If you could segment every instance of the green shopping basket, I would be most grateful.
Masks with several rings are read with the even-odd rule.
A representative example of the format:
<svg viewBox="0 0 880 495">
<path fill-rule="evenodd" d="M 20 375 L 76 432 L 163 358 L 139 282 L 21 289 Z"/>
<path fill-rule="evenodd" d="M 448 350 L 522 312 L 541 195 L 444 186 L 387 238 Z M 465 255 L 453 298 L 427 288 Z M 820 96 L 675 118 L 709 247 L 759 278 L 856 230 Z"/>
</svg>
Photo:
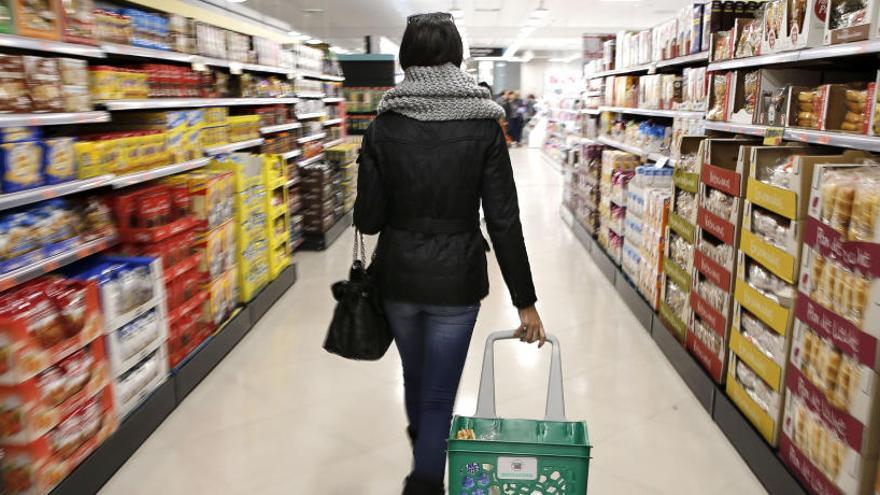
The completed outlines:
<svg viewBox="0 0 880 495">
<path fill-rule="evenodd" d="M 487 340 L 475 417 L 456 416 L 453 420 L 448 445 L 449 495 L 586 495 L 591 448 L 586 423 L 582 421 L 566 421 L 565 414 L 560 347 L 557 338 L 548 334 L 547 341 L 553 346 L 547 400 L 544 420 L 504 419 L 498 418 L 495 411 L 494 347 L 495 341 L 516 338 L 514 330 L 491 333 Z M 459 439 L 460 432 L 472 439 Z"/>
</svg>

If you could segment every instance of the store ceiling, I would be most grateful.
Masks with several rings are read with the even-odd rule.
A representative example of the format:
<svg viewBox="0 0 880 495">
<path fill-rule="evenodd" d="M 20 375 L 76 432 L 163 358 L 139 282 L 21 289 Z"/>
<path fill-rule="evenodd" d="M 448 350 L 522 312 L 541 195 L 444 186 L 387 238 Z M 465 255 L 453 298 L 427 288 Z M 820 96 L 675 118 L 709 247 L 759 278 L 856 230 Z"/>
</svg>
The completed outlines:
<svg viewBox="0 0 880 495">
<path fill-rule="evenodd" d="M 464 25 L 468 32 L 471 46 L 489 46 L 506 47 L 515 39 L 529 13 L 540 5 L 538 0 L 249 0 L 243 5 L 290 23 L 295 29 L 348 49 L 362 48 L 364 35 L 385 36 L 398 43 L 404 29 L 406 16 L 422 12 L 447 11 L 456 6 L 464 10 Z M 588 32 L 600 33 L 651 26 L 671 17 L 686 3 L 680 0 L 604 1 L 600 0 L 545 0 L 545 7 L 550 10 L 549 25 L 535 31 L 522 45 L 522 49 L 546 52 L 570 52 L 581 49 L 581 35 Z"/>
</svg>

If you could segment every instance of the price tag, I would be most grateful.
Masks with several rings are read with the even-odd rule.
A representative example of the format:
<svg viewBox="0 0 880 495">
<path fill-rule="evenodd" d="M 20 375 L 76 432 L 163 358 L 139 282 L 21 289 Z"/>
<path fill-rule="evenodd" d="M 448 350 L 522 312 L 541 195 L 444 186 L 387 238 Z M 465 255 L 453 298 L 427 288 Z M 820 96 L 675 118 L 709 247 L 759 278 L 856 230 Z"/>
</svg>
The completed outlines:
<svg viewBox="0 0 880 495">
<path fill-rule="evenodd" d="M 655 168 L 664 168 L 667 164 L 669 160 L 669 157 L 665 156 L 663 156 L 656 160 L 655 164 Z"/>
<path fill-rule="evenodd" d="M 766 131 L 763 142 L 764 146 L 777 146 L 781 144 L 783 139 L 784 133 L 784 128 L 780 127 L 769 127 Z"/>
<path fill-rule="evenodd" d="M 192 60 L 192 70 L 199 72 L 206 72 L 208 69 L 203 59 L 197 57 Z"/>
<path fill-rule="evenodd" d="M 230 73 L 233 75 L 241 75 L 242 73 L 242 64 L 237 62 L 230 62 L 229 65 Z"/>
</svg>

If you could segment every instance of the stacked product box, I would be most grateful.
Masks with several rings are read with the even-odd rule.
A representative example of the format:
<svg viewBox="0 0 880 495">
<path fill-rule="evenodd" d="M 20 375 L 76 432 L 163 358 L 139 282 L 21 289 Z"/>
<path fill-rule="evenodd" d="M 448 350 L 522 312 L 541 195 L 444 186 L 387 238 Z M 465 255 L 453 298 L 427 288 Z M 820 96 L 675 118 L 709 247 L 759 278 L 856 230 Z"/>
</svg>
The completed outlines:
<svg viewBox="0 0 880 495">
<path fill-rule="evenodd" d="M 658 307 L 661 289 L 662 255 L 664 251 L 665 233 L 673 170 L 669 168 L 659 168 L 641 166 L 636 169 L 636 177 L 630 182 L 627 192 L 627 205 L 625 235 L 625 245 L 632 245 L 637 251 L 639 263 L 635 272 L 629 274 L 639 290 L 655 311 Z"/>
<path fill-rule="evenodd" d="M 813 169 L 816 162 L 831 159 L 820 154 L 830 152 L 829 148 L 810 148 L 794 146 L 753 146 L 750 152 L 750 168 L 747 187 L 747 198 L 744 206 L 737 273 L 733 322 L 731 329 L 727 392 L 733 400 L 771 445 L 776 446 L 782 409 L 782 396 L 788 352 L 794 319 L 796 288 L 800 267 L 800 252 Z"/>
<path fill-rule="evenodd" d="M 594 237 L 597 233 L 599 218 L 598 213 L 599 209 L 600 187 L 599 187 L 603 146 L 596 144 L 586 144 L 580 156 L 580 161 L 575 165 L 572 175 L 572 192 L 569 207 L 580 224 Z"/>
<path fill-rule="evenodd" d="M 638 156 L 626 152 L 606 149 L 602 151 L 602 159 L 600 185 L 600 199 L 599 212 L 601 228 L 598 237 L 599 242 L 616 263 L 620 265 L 624 241 L 624 220 L 626 212 L 626 186 L 633 176 L 635 169 L 639 164 Z"/>
<path fill-rule="evenodd" d="M 269 229 L 267 206 L 266 174 L 263 156 L 244 153 L 232 153 L 212 162 L 209 167 L 233 173 L 233 191 L 234 215 L 232 223 L 235 241 L 235 269 L 227 271 L 223 285 L 229 288 L 223 292 L 231 299 L 226 300 L 231 309 L 238 302 L 247 303 L 269 282 L 269 242 L 267 236 Z M 222 302 L 224 298 L 218 295 L 218 300 Z"/>
<path fill-rule="evenodd" d="M 738 249 L 743 202 L 746 190 L 749 155 L 749 141 L 738 139 L 706 139 L 705 144 L 698 203 L 696 239 L 690 298 L 693 316 L 686 340 L 687 347 L 717 383 L 723 382 L 725 375 L 728 335 L 732 318 L 732 306 L 736 268 L 736 253 Z"/>
<path fill-rule="evenodd" d="M 110 367 L 103 337 L 104 325 L 98 285 L 92 281 L 45 277 L 30 282 L 0 296 L 0 332 L 3 344 L 1 348 L 3 366 L 0 375 L 0 409 L 3 419 L 0 441 L 4 455 L 1 461 L 3 492 L 11 494 L 46 494 L 116 430 L 118 423 L 110 382 Z"/>
<path fill-rule="evenodd" d="M 208 108 L 184 110 L 133 112 L 124 112 L 114 117 L 113 127 L 107 126 L 109 130 L 138 131 L 149 131 L 160 132 L 165 139 L 165 148 L 169 160 L 173 163 L 177 163 L 196 159 L 203 155 L 203 147 L 207 146 L 203 129 L 207 124 L 209 117 L 214 118 L 218 112 L 225 115 L 225 108 Z"/>
<path fill-rule="evenodd" d="M 291 262 L 291 256 L 292 252 L 290 234 L 291 230 L 290 221 L 288 191 L 286 187 L 287 177 L 287 168 L 283 159 L 277 155 L 263 155 L 264 165 L 264 184 L 268 192 L 266 196 L 267 226 L 266 236 L 269 246 L 269 279 L 275 279 Z"/>
<path fill-rule="evenodd" d="M 235 231 L 232 219 L 234 210 L 233 177 L 230 173 L 216 170 L 199 170 L 169 178 L 163 181 L 175 190 L 183 203 L 183 196 L 188 197 L 188 208 L 195 225 L 187 245 L 183 246 L 180 259 L 175 262 L 166 262 L 166 283 L 170 324 L 169 355 L 172 366 L 176 366 L 202 343 L 231 310 L 237 300 L 232 292 L 236 290 L 229 272 L 235 269 Z"/>
<path fill-rule="evenodd" d="M 304 218 L 304 229 L 306 233 L 322 234 L 331 228 L 337 220 L 337 193 L 334 183 L 334 172 L 327 164 L 317 163 L 305 167 L 301 167 L 302 185 L 304 208 L 303 214 Z"/>
<path fill-rule="evenodd" d="M 349 212 L 353 207 L 356 194 L 357 184 L 357 155 L 359 148 L 359 144 L 348 143 L 335 146 L 325 151 L 326 160 L 330 166 L 336 170 L 341 181 L 340 188 L 342 195 L 343 212 Z"/>
<path fill-rule="evenodd" d="M 74 270 L 71 276 L 75 279 L 94 281 L 100 289 L 101 305 L 105 320 L 105 336 L 106 352 L 110 366 L 114 405 L 120 420 L 124 418 L 148 397 L 167 378 L 169 366 L 166 343 L 168 335 L 168 323 L 162 260 L 155 258 L 133 257 L 112 257 L 106 256 L 91 260 L 82 267 Z"/>
<path fill-rule="evenodd" d="M 694 247 L 696 240 L 697 202 L 702 164 L 703 138 L 696 136 L 686 136 L 681 139 L 672 176 L 672 193 L 667 221 L 666 237 L 662 259 L 663 277 L 661 283 L 661 298 L 658 311 L 663 320 L 680 342 L 684 343 L 691 320 L 690 293 L 692 282 L 691 274 L 693 267 Z"/>
<path fill-rule="evenodd" d="M 817 163 L 814 170 L 808 213 L 804 227 L 800 282 L 788 375 L 785 379 L 785 405 L 780 440 L 781 457 L 814 493 L 847 494 L 869 494 L 874 486 L 877 466 L 880 418 L 880 402 L 877 389 L 880 360 L 878 352 L 877 283 L 880 276 L 880 258 L 878 254 L 877 207 L 880 190 L 877 180 L 880 169 L 868 156 L 851 152 Z"/>
</svg>

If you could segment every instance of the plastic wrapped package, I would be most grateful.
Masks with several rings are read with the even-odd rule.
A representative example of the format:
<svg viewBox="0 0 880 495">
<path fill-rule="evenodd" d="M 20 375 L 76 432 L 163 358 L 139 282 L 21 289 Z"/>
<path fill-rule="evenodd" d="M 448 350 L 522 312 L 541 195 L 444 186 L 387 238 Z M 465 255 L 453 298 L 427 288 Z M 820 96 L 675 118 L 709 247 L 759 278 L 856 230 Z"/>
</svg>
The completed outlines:
<svg viewBox="0 0 880 495">
<path fill-rule="evenodd" d="M 703 241 L 701 244 L 700 249 L 704 254 L 718 263 L 726 267 L 729 267 L 733 265 L 734 257 L 734 250 L 732 246 L 721 243 L 715 245 L 709 242 Z"/>
<path fill-rule="evenodd" d="M 715 309 L 722 313 L 726 313 L 726 307 L 728 299 L 727 293 L 713 284 L 713 283 L 705 279 L 700 279 L 697 284 L 696 288 L 697 294 L 698 294 Z"/>
<path fill-rule="evenodd" d="M 834 260 L 814 254 L 811 270 L 813 280 L 811 298 L 819 304 L 833 311 L 857 326 L 861 326 L 865 311 L 870 283 L 868 279 L 843 267 Z"/>
<path fill-rule="evenodd" d="M 766 355 L 778 363 L 782 363 L 786 360 L 785 349 L 785 336 L 779 334 L 768 327 L 746 309 L 742 309 L 741 318 L 741 332 L 748 340 Z"/>
<path fill-rule="evenodd" d="M 818 114 L 819 106 L 816 101 L 818 94 L 814 88 L 813 90 L 804 90 L 797 92 L 798 104 L 798 111 L 796 120 L 797 126 L 808 128 L 818 128 Z"/>
<path fill-rule="evenodd" d="M 752 207 L 752 231 L 768 242 L 781 248 L 785 249 L 787 242 L 791 237 L 791 220 L 780 215 L 768 211 L 756 206 Z"/>
<path fill-rule="evenodd" d="M 670 256 L 674 262 L 680 266 L 688 266 L 692 260 L 694 247 L 682 238 L 673 232 L 670 231 Z"/>
<path fill-rule="evenodd" d="M 780 159 L 770 167 L 762 168 L 758 171 L 757 179 L 768 184 L 783 188 L 789 188 L 791 184 L 791 179 L 794 173 L 794 166 L 797 155 L 793 154 Z"/>
<path fill-rule="evenodd" d="M 715 74 L 712 78 L 712 93 L 711 106 L 706 115 L 706 119 L 712 121 L 723 121 L 726 117 L 726 110 L 725 106 L 728 83 L 728 78 L 723 74 Z"/>
<path fill-rule="evenodd" d="M 747 269 L 747 282 L 753 287 L 784 306 L 789 306 L 794 299 L 796 288 L 775 275 L 756 262 L 749 261 Z"/>
<path fill-rule="evenodd" d="M 703 324 L 701 320 L 695 317 L 694 322 L 693 332 L 696 338 L 701 342 L 716 356 L 721 354 L 723 347 L 723 343 L 721 338 L 715 331 Z"/>
<path fill-rule="evenodd" d="M 677 190 L 675 205 L 677 214 L 686 219 L 693 220 L 696 216 L 696 194 L 682 190 Z"/>
<path fill-rule="evenodd" d="M 676 316 L 683 321 L 687 321 L 688 319 L 690 309 L 688 293 L 687 293 L 682 290 L 674 283 L 668 280 L 666 288 L 666 302 L 673 310 Z"/>
<path fill-rule="evenodd" d="M 728 219 L 732 217 L 736 198 L 728 195 L 716 189 L 709 189 L 709 193 L 705 198 L 703 205 L 705 209 L 718 216 L 724 219 Z"/>
<path fill-rule="evenodd" d="M 735 372 L 736 379 L 754 402 L 772 417 L 776 417 L 778 412 L 780 399 L 779 393 L 775 391 L 768 385 L 747 365 L 741 361 L 737 361 Z"/>
</svg>

